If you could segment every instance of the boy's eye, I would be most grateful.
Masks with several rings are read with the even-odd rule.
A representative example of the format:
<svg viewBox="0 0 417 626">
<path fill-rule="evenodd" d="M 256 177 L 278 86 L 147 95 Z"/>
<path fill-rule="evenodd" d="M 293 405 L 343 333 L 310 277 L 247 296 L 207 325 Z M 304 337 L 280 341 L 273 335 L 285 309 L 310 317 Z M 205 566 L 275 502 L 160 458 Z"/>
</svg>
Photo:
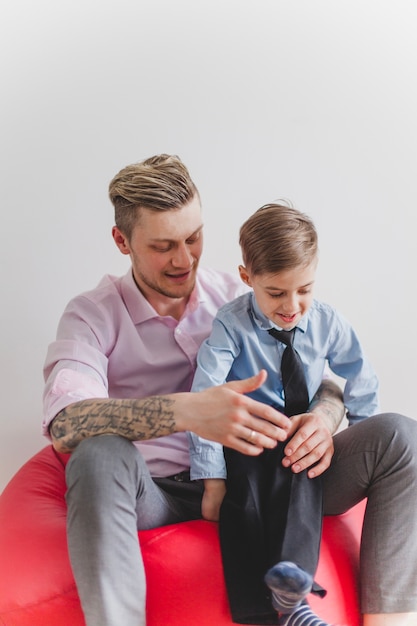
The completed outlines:
<svg viewBox="0 0 417 626">
<path fill-rule="evenodd" d="M 281 292 L 277 293 L 276 292 L 272 293 L 268 293 L 271 298 L 280 298 L 284 296 L 285 296 L 285 292 Z M 308 295 L 311 291 L 311 289 L 302 289 L 304 290 L 300 290 L 297 292 L 299 296 Z"/>
</svg>

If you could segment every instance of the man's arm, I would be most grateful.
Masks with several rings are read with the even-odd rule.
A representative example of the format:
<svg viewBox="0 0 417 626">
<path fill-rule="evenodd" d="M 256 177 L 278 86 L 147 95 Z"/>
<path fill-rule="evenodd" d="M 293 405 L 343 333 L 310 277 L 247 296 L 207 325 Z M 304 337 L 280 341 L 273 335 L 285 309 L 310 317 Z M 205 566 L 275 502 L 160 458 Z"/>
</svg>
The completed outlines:
<svg viewBox="0 0 417 626">
<path fill-rule="evenodd" d="M 274 448 L 277 442 L 287 440 L 291 420 L 271 407 L 254 400 L 245 395 L 262 385 L 266 378 L 266 372 L 263 370 L 254 377 L 241 381 L 235 381 L 194 393 L 179 393 L 163 396 L 156 396 L 140 400 L 128 399 L 98 399 L 84 400 L 71 404 L 60 412 L 51 423 L 50 434 L 55 448 L 60 452 L 71 452 L 84 438 L 104 434 L 116 434 L 132 441 L 150 439 L 183 431 L 192 431 L 204 438 L 212 440 L 252 456 L 260 454 L 264 448 Z"/>
<path fill-rule="evenodd" d="M 50 434 L 55 448 L 62 453 L 71 452 L 83 439 L 103 434 L 116 434 L 131 440 L 144 440 L 171 434 L 175 431 L 174 405 L 175 401 L 173 396 L 154 396 L 143 400 L 127 399 L 94 398 L 76 402 L 68 406 L 59 412 L 50 425 Z"/>
<path fill-rule="evenodd" d="M 337 384 L 330 380 L 323 380 L 321 385 L 310 405 L 310 411 L 304 414 L 293 416 L 291 420 L 290 442 L 285 447 L 285 456 L 283 460 L 283 465 L 292 469 L 296 473 L 308 468 L 308 477 L 313 478 L 323 473 L 329 466 L 334 452 L 333 437 L 341 423 L 345 414 L 342 391 Z"/>
<path fill-rule="evenodd" d="M 335 434 L 341 423 L 345 414 L 345 409 L 342 391 L 336 383 L 328 379 L 322 380 L 322 382 L 317 392 L 311 402 L 309 407 L 311 412 L 322 416 L 331 434 Z"/>
</svg>

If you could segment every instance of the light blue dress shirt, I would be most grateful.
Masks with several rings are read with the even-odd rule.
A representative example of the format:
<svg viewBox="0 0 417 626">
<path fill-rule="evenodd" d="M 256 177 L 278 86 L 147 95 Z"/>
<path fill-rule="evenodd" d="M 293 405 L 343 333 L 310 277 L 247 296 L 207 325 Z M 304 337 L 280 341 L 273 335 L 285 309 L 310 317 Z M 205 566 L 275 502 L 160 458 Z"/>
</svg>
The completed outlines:
<svg viewBox="0 0 417 626">
<path fill-rule="evenodd" d="M 270 335 L 268 330 L 276 326 L 260 311 L 253 293 L 248 292 L 223 306 L 217 313 L 210 336 L 204 341 L 199 350 L 197 360 L 198 364 L 191 391 L 199 391 L 212 386 L 220 385 L 227 381 L 244 379 L 253 375 L 264 368 L 269 375 L 265 383 L 249 395 L 257 400 L 270 405 L 282 411 L 285 403 L 280 365 L 285 345 Z M 345 379 L 344 398 L 349 425 L 379 412 L 378 381 L 373 368 L 365 356 L 357 336 L 350 324 L 332 306 L 314 299 L 311 307 L 297 326 L 293 344 L 303 362 L 310 400 L 314 397 L 323 379 L 326 363 L 335 374 Z M 190 433 L 191 479 L 212 478 L 226 478 L 222 445 L 210 442 Z"/>
</svg>

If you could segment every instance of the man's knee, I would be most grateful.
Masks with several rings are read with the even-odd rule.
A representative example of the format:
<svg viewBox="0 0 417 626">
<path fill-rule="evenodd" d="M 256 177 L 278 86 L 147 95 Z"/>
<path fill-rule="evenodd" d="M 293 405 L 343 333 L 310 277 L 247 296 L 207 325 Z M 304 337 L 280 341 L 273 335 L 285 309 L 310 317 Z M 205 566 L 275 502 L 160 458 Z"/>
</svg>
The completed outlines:
<svg viewBox="0 0 417 626">
<path fill-rule="evenodd" d="M 370 419 L 374 422 L 370 424 L 375 434 L 379 438 L 387 453 L 392 453 L 398 456 L 399 459 L 406 457 L 417 466 L 417 421 L 400 414 L 394 413 L 384 413 Z"/>
<path fill-rule="evenodd" d="M 100 436 L 89 437 L 83 440 L 77 447 L 71 456 L 67 466 L 67 477 L 73 473 L 81 475 L 85 477 L 97 474 L 101 476 L 112 474 L 121 467 L 128 468 L 136 465 L 138 461 L 137 456 L 140 457 L 135 447 L 131 442 L 124 438 L 116 435 L 98 435 Z"/>
<path fill-rule="evenodd" d="M 417 433 L 417 421 L 398 413 L 387 412 L 368 419 L 376 420 L 378 431 L 383 432 L 388 436 L 392 436 L 396 434 L 402 439 L 406 439 Z M 364 419 L 364 423 L 368 422 Z"/>
</svg>

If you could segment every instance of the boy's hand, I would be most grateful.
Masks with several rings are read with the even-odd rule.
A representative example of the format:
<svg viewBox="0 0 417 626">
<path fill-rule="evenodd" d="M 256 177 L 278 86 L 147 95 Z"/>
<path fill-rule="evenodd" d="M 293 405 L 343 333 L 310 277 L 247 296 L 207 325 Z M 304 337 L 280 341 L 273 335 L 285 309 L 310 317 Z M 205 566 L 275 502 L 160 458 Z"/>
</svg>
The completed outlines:
<svg viewBox="0 0 417 626">
<path fill-rule="evenodd" d="M 321 415 L 317 413 L 306 413 L 291 417 L 291 429 L 290 438 L 284 450 L 285 456 L 282 462 L 285 467 L 291 467 L 293 472 L 298 473 L 310 467 L 308 474 L 309 478 L 313 478 L 320 475 L 329 467 L 334 451 L 333 438 L 326 419 Z"/>
</svg>

